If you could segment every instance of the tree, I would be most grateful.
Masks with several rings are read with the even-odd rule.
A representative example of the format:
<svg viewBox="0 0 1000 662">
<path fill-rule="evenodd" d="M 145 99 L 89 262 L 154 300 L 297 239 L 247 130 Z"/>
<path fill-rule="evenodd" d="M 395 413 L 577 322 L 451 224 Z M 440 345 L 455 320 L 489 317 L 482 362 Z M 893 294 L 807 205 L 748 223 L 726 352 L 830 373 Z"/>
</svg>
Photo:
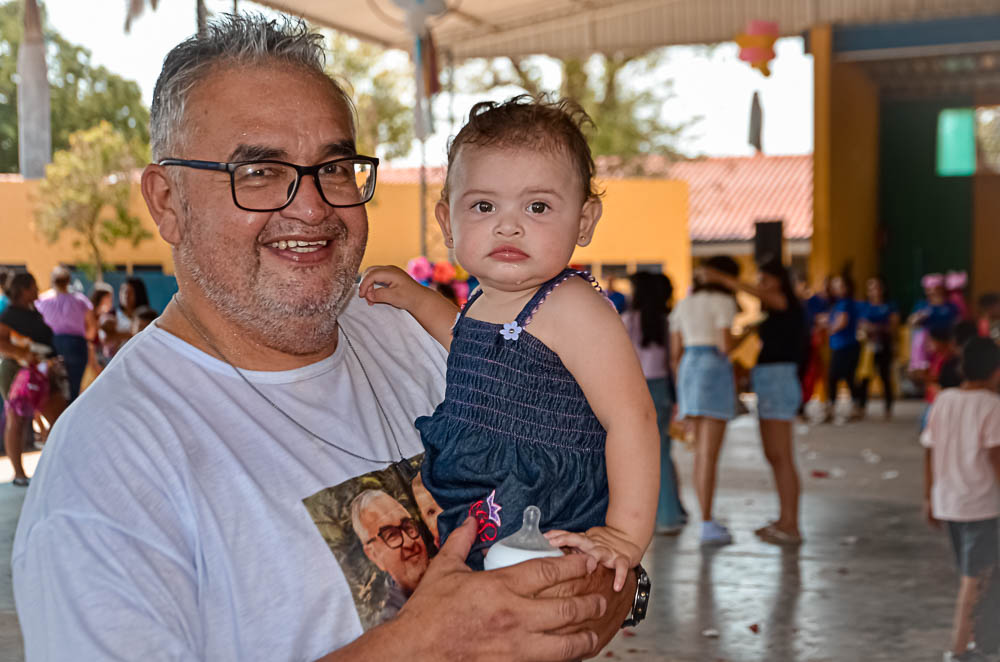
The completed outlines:
<svg viewBox="0 0 1000 662">
<path fill-rule="evenodd" d="M 74 132 L 92 127 L 102 120 L 107 120 L 128 139 L 148 143 L 148 110 L 144 105 L 138 85 L 92 63 L 87 49 L 70 43 L 52 29 L 45 29 L 45 38 L 48 48 L 48 64 L 51 99 L 52 150 L 66 149 L 69 145 L 69 136 Z M 18 172 L 17 92 L 16 56 L 23 37 L 22 4 L 19 0 L 0 5 L 0 172 Z"/>
<path fill-rule="evenodd" d="M 329 71 L 352 89 L 358 118 L 357 139 L 359 153 L 374 154 L 377 148 L 382 159 L 392 159 L 409 154 L 414 136 L 413 122 L 414 114 L 412 103 L 414 92 L 412 65 L 401 53 L 397 59 L 382 48 L 340 33 L 334 32 L 329 41 L 330 61 Z"/>
<path fill-rule="evenodd" d="M 457 86 L 467 92 L 483 92 L 500 87 L 513 86 L 533 95 L 548 93 L 574 100 L 586 110 L 596 127 L 589 137 L 594 156 L 618 157 L 629 172 L 640 173 L 645 156 L 657 154 L 672 159 L 686 158 L 678 147 L 679 138 L 697 119 L 670 123 L 662 114 L 662 105 L 672 97 L 669 80 L 665 81 L 656 75 L 656 69 L 662 65 L 667 54 L 661 48 L 642 55 L 595 55 L 587 59 L 569 58 L 554 61 L 560 70 L 560 82 L 557 90 L 546 86 L 545 65 L 553 59 L 540 57 L 522 58 L 516 57 L 471 61 L 456 72 Z"/>
<path fill-rule="evenodd" d="M 120 133 L 108 122 L 101 121 L 96 127 L 72 134 L 69 138 L 69 149 L 56 152 L 38 189 L 38 203 L 35 214 L 37 231 L 50 243 L 55 243 L 66 231 L 75 234 L 74 247 L 85 249 L 98 281 L 103 277 L 103 252 L 121 240 L 129 241 L 134 247 L 151 235 L 129 211 L 133 172 L 141 161 L 140 148 Z"/>
<path fill-rule="evenodd" d="M 129 32 L 132 22 L 140 17 L 145 11 L 147 0 L 126 0 L 126 16 L 124 28 L 126 33 Z M 209 13 L 204 0 L 195 0 L 195 5 L 197 34 L 205 35 Z M 149 7 L 155 11 L 158 5 L 158 0 L 148 0 Z M 234 4 L 233 13 L 237 12 L 237 0 L 233 0 Z"/>
</svg>

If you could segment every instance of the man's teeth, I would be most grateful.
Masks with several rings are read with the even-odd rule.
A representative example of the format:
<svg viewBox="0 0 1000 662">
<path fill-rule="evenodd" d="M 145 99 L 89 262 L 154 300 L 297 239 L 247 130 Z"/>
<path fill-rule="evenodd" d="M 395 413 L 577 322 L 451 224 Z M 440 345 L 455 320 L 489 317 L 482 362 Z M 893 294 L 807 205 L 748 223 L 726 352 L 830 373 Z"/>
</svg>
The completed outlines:
<svg viewBox="0 0 1000 662">
<path fill-rule="evenodd" d="M 300 253 L 307 253 L 314 252 L 325 246 L 329 243 L 327 240 L 315 241 L 280 240 L 267 245 L 280 250 L 291 250 Z"/>
</svg>

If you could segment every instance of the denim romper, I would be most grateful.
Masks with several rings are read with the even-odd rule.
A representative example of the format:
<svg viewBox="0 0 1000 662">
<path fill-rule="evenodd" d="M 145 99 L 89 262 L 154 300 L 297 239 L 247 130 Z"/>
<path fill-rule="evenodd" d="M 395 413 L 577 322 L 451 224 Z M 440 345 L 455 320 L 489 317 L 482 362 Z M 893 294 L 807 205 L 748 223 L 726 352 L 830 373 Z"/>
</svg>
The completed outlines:
<svg viewBox="0 0 1000 662">
<path fill-rule="evenodd" d="M 470 515 L 477 519 L 478 537 L 466 562 L 474 569 L 482 569 L 484 549 L 521 528 L 523 510 L 531 504 L 541 508 L 543 531 L 556 528 L 579 532 L 604 524 L 609 501 L 605 459 L 605 431 L 586 400 L 583 391 L 557 355 L 525 328 L 550 292 L 568 278 L 582 277 L 599 289 L 593 278 L 585 272 L 567 269 L 541 287 L 512 323 L 494 324 L 468 318 L 465 313 L 482 292 L 475 293 L 455 323 L 448 362 L 445 399 L 432 414 L 416 420 L 426 451 L 421 471 L 423 483 L 439 505 L 438 529 L 441 542 Z"/>
</svg>

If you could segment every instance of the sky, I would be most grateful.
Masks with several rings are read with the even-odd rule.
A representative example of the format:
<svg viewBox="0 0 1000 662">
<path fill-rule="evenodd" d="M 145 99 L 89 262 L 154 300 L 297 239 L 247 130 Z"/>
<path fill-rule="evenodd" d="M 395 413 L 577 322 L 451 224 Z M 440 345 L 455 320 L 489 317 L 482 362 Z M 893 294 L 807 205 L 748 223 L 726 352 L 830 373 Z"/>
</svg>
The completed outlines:
<svg viewBox="0 0 1000 662">
<path fill-rule="evenodd" d="M 747 156 L 754 152 L 747 142 L 752 93 L 759 90 L 764 119 L 763 144 L 765 154 L 803 154 L 812 152 L 813 132 L 812 58 L 803 53 L 802 39 L 789 37 L 778 41 L 769 79 L 738 59 L 738 47 L 729 42 L 707 52 L 703 48 L 670 47 L 667 62 L 646 79 L 632 78 L 627 84 L 646 87 L 658 85 L 661 80 L 672 80 L 674 97 L 665 103 L 662 112 L 670 122 L 681 122 L 697 116 L 702 118 L 681 140 L 679 148 L 688 155 L 723 156 Z M 124 32 L 125 0 L 46 0 L 49 23 L 66 38 L 91 50 L 93 61 L 138 84 L 148 105 L 163 59 L 168 50 L 195 31 L 195 0 L 160 0 L 157 11 L 149 10 L 132 25 L 129 35 Z M 460 117 L 475 102 L 484 98 L 501 99 L 512 94 L 510 89 L 477 96 L 459 95 L 450 100 L 444 92 L 435 101 L 435 134 L 428 139 L 426 150 L 428 164 L 443 164 L 446 159 L 446 140 L 461 127 L 447 123 L 450 107 Z M 216 12 L 232 11 L 232 0 L 207 0 L 208 10 Z M 410 155 L 392 163 L 402 166 L 419 163 L 416 144 Z M 239 0 L 240 10 L 259 9 L 251 1 Z"/>
</svg>

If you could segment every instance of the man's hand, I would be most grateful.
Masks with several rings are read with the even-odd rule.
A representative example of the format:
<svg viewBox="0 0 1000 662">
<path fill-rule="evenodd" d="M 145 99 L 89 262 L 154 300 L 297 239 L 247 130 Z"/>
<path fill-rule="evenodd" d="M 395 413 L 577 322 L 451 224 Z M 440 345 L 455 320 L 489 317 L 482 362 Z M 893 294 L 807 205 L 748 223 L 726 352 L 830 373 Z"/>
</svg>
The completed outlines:
<svg viewBox="0 0 1000 662">
<path fill-rule="evenodd" d="M 608 600 L 602 593 L 611 593 L 611 578 L 603 574 L 607 591 L 589 583 L 573 584 L 573 580 L 587 582 L 589 557 L 579 554 L 556 559 L 539 559 L 494 571 L 472 572 L 464 562 L 475 539 L 474 521 L 469 519 L 451 535 L 431 564 L 418 587 L 391 625 L 397 636 L 404 637 L 412 660 L 532 660 L 543 661 L 572 660 L 596 653 L 600 637 L 593 628 L 606 615 Z M 617 610 L 613 618 L 620 625 L 628 611 Z"/>
<path fill-rule="evenodd" d="M 568 626 L 557 632 L 572 632 L 576 628 L 586 628 L 598 634 L 598 644 L 587 656 L 594 657 L 607 645 L 620 630 L 623 622 L 628 616 L 634 602 L 637 584 L 636 572 L 629 571 L 623 591 L 615 592 L 612 587 L 614 572 L 603 567 L 598 567 L 594 572 L 581 578 L 572 579 L 545 590 L 538 595 L 545 597 L 560 597 L 598 593 L 604 596 L 607 601 L 608 607 L 603 615 L 578 625 Z"/>
</svg>

